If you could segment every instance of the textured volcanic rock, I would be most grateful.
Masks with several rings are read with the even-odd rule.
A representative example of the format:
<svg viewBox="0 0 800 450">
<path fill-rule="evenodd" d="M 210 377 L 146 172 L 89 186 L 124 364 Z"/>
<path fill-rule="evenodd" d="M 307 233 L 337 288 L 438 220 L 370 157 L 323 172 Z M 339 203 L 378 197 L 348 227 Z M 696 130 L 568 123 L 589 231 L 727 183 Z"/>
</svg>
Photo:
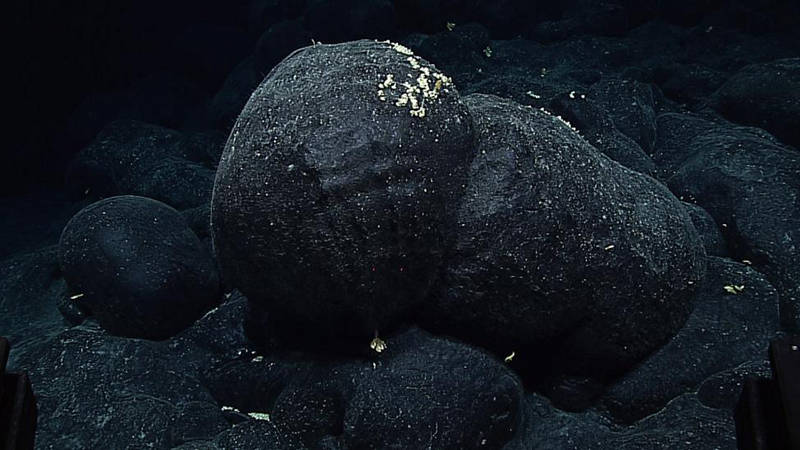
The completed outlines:
<svg viewBox="0 0 800 450">
<path fill-rule="evenodd" d="M 720 130 L 718 126 L 709 120 L 693 114 L 665 113 L 657 117 L 658 136 L 654 146 L 653 159 L 658 167 L 658 179 L 665 180 L 674 175 L 684 162 L 690 158 L 696 150 L 691 145 L 692 141 L 698 136 L 713 130 Z"/>
<path fill-rule="evenodd" d="M 523 409 L 523 418 L 518 435 L 504 448 L 508 450 L 549 449 L 555 450 L 568 449 L 614 450 L 625 449 L 655 449 L 678 448 L 694 450 L 719 449 L 736 450 L 736 433 L 732 410 L 711 408 L 700 402 L 695 394 L 685 394 L 676 398 L 660 411 L 628 427 L 616 426 L 595 412 L 577 413 L 567 413 L 552 406 L 546 398 L 534 393 L 526 397 Z"/>
<path fill-rule="evenodd" d="M 611 119 L 606 113 L 583 94 L 579 94 L 574 91 L 568 94 L 562 94 L 554 98 L 550 104 L 550 108 L 554 113 L 558 114 L 578 130 L 585 139 L 596 148 L 615 161 L 633 170 L 650 175 L 655 174 L 655 164 L 636 142 L 618 130 Z"/>
<path fill-rule="evenodd" d="M 779 329 L 778 296 L 774 289 L 759 273 L 745 265 L 725 259 L 710 257 L 707 276 L 700 285 L 694 310 L 683 328 L 665 345 L 657 350 L 633 370 L 614 383 L 601 399 L 601 405 L 617 419 L 629 423 L 656 412 L 678 395 L 695 390 L 703 380 L 716 373 L 734 368 L 744 363 L 763 357 L 771 339 L 775 338 Z M 725 286 L 744 286 L 742 292 L 734 294 L 725 291 Z"/>
<path fill-rule="evenodd" d="M 73 295 L 82 295 L 75 300 L 78 305 L 89 310 L 106 330 L 118 335 L 159 339 L 170 336 L 188 326 L 218 301 L 219 281 L 216 268 L 210 255 L 179 213 L 165 204 L 143 197 L 122 196 L 106 199 L 88 206 L 73 217 L 63 231 L 59 245 L 59 257 L 63 274 Z"/>
<path fill-rule="evenodd" d="M 60 299 L 66 295 L 67 287 L 60 276 L 57 258 L 58 252 L 57 246 L 50 246 L 29 253 L 16 255 L 0 261 L 0 335 L 8 339 L 13 349 L 10 355 L 12 367 L 14 358 L 24 352 L 26 348 L 42 341 L 49 335 L 64 329 L 66 325 L 57 308 Z"/>
<path fill-rule="evenodd" d="M 727 256 L 727 252 L 726 243 L 718 226 L 711 215 L 701 207 L 692 203 L 682 202 L 695 228 L 698 232 L 701 240 L 706 250 L 707 255 L 712 256 Z"/>
<path fill-rule="evenodd" d="M 110 336 L 90 320 L 82 325 L 43 336 L 39 343 L 30 347 L 14 347 L 12 368 L 29 372 L 37 395 L 39 414 L 36 445 L 46 448 L 125 448 L 134 447 L 168 449 L 189 442 L 204 442 L 219 438 L 221 442 L 237 432 L 222 433 L 230 428 L 227 418 L 207 388 L 199 382 L 205 369 L 214 364 L 224 365 L 239 358 L 244 353 L 246 342 L 241 327 L 245 300 L 239 294 L 204 316 L 191 327 L 170 340 L 159 342 Z"/>
<path fill-rule="evenodd" d="M 766 275 L 781 296 L 781 323 L 788 328 L 800 328 L 800 267 L 797 263 L 800 250 L 800 153 L 782 145 L 762 130 L 714 123 L 692 116 L 666 114 L 659 118 L 659 133 L 664 135 L 663 144 L 657 147 L 654 158 L 663 173 L 663 177 L 673 192 L 699 205 L 709 212 L 721 229 L 731 256 L 736 259 L 748 259 Z"/>
<path fill-rule="evenodd" d="M 16 369 L 29 371 L 37 390 L 40 412 L 39 444 L 49 448 L 122 448 L 138 443 L 147 448 L 307 448 L 501 448 L 514 434 L 520 418 L 522 391 L 519 381 L 506 366 L 485 353 L 458 342 L 439 338 L 414 328 L 386 337 L 387 349 L 368 358 L 333 358 L 313 354 L 279 351 L 260 356 L 251 350 L 242 328 L 247 301 L 238 292 L 174 338 L 161 342 L 110 336 L 90 321 L 59 333 L 19 354 Z"/>
<path fill-rule="evenodd" d="M 37 431 L 37 445 L 43 448 L 128 448 L 132 446 L 161 449 L 180 444 L 185 437 L 210 438 L 228 426 L 214 400 L 185 369 L 179 361 L 169 358 L 158 343 L 110 336 L 97 327 L 89 324 L 72 328 L 55 336 L 20 359 L 19 368 L 29 373 L 36 393 L 39 412 L 39 423 Z M 202 420 L 191 419 L 202 411 Z"/>
<path fill-rule="evenodd" d="M 586 93 L 586 87 L 600 79 L 602 74 L 596 68 L 606 65 L 592 59 L 593 52 L 586 52 L 581 44 L 570 43 L 549 46 L 526 40 L 512 40 L 508 41 L 493 41 L 478 52 L 479 58 L 472 56 L 471 61 L 465 57 L 460 64 L 454 62 L 445 66 L 448 73 L 452 72 L 462 94 L 474 93 L 493 94 L 537 107 L 547 107 L 555 96 L 572 91 Z M 441 57 L 438 55 L 431 60 L 438 65 Z M 586 47 L 603 47 L 595 43 L 590 43 Z M 488 57 L 485 52 L 487 48 L 492 51 Z M 438 52 L 446 55 L 443 49 Z"/>
<path fill-rule="evenodd" d="M 725 73 L 706 66 L 702 64 L 684 64 L 670 61 L 654 70 L 654 78 L 665 95 L 677 101 L 691 105 L 702 104 L 724 82 L 726 77 Z"/>
<path fill-rule="evenodd" d="M 739 400 L 746 377 L 772 378 L 771 362 L 767 359 L 759 359 L 743 363 L 735 367 L 716 374 L 706 379 L 697 389 L 697 398 L 705 405 L 710 408 L 734 410 Z M 766 358 L 766 350 L 760 355 Z"/>
<path fill-rule="evenodd" d="M 471 119 L 448 78 L 401 46 L 371 40 L 344 44 L 311 46 L 294 53 L 272 71 L 253 94 L 234 127 L 219 166 L 212 202 L 212 231 L 215 247 L 224 276 L 256 305 L 268 308 L 275 316 L 297 324 L 294 335 L 328 335 L 369 337 L 376 328 L 385 328 L 422 301 L 431 286 L 440 262 L 449 193 L 461 187 L 472 144 Z"/>
<path fill-rule="evenodd" d="M 482 25 L 475 23 L 457 24 L 452 31 L 444 31 L 431 35 L 413 35 L 418 40 L 408 39 L 409 43 L 420 56 L 435 63 L 437 67 L 444 71 L 455 80 L 460 89 L 468 83 L 475 82 L 481 78 L 484 70 L 490 68 L 492 60 L 483 52 L 491 45 L 488 30 Z"/>
<path fill-rule="evenodd" d="M 681 204 L 666 188 L 649 177 L 622 167 L 590 146 L 560 120 L 544 112 L 492 96 L 471 95 L 464 98 L 476 123 L 477 154 L 472 163 L 466 195 L 457 214 L 457 243 L 448 258 L 442 285 L 429 313 L 433 326 L 446 328 L 469 342 L 476 342 L 507 354 L 515 350 L 517 367 L 528 367 L 540 374 L 549 370 L 601 379 L 619 373 L 656 348 L 681 327 L 691 311 L 691 296 L 704 271 L 705 253 L 697 234 Z"/>
<path fill-rule="evenodd" d="M 207 167 L 214 151 L 214 138 L 208 135 L 192 137 L 157 126 L 134 121 L 117 121 L 111 123 L 100 133 L 92 144 L 80 152 L 68 167 L 66 178 L 67 185 L 75 193 L 93 195 L 135 194 L 150 197 L 180 209 L 192 207 L 208 202 L 213 185 L 214 172 Z"/>
<path fill-rule="evenodd" d="M 635 141 L 644 151 L 649 153 L 653 148 L 656 137 L 656 118 L 653 88 L 649 85 L 635 81 L 624 79 L 607 78 L 592 85 L 587 96 L 597 102 L 600 107 L 607 111 L 616 126 L 621 132 Z"/>
<path fill-rule="evenodd" d="M 800 148 L 800 58 L 789 58 L 766 63 L 750 65 L 741 69 L 732 76 L 717 90 L 712 99 L 712 103 L 717 110 L 727 118 L 733 121 L 764 128 L 786 143 Z"/>
<path fill-rule="evenodd" d="M 520 402 L 519 388 L 511 373 L 489 357 L 464 345 L 432 337 L 415 329 L 387 338 L 388 351 L 369 359 L 326 362 L 315 356 L 257 356 L 249 350 L 241 327 L 246 299 L 237 294 L 171 340 L 155 342 L 109 336 L 90 323 L 58 334 L 20 354 L 15 369 L 30 372 L 39 397 L 40 423 L 36 442 L 46 448 L 118 448 L 137 444 L 154 449 L 297 448 L 385 448 L 396 442 L 407 448 L 468 448 L 472 443 L 455 439 L 483 431 L 486 448 L 498 448 L 510 437 L 505 449 L 554 448 L 586 448 L 599 449 L 685 446 L 692 449 L 735 448 L 735 435 L 729 398 L 736 395 L 735 381 L 748 374 L 764 374 L 761 366 L 752 362 L 735 369 L 733 380 L 723 372 L 708 379 L 698 395 L 685 394 L 670 402 L 663 410 L 629 427 L 616 427 L 594 412 L 571 414 L 556 409 L 542 396 L 533 393 Z M 219 398 L 217 388 L 225 384 L 240 401 L 262 402 L 245 407 Z M 270 413 L 270 421 L 258 420 L 246 413 L 259 411 Z M 334 418 L 335 430 L 312 427 Z M 216 382 L 209 381 L 208 372 L 220 374 Z M 236 405 L 241 413 L 222 407 Z M 456 426 L 456 435 L 445 431 Z M 286 420 L 292 421 L 292 428 L 285 428 Z M 392 432 L 375 433 L 388 427 Z M 269 384 L 273 392 L 262 389 Z"/>
<path fill-rule="evenodd" d="M 427 445 L 432 448 L 500 448 L 512 435 L 516 426 L 522 393 L 519 381 L 508 369 L 492 358 L 463 344 L 430 337 L 425 333 L 412 330 L 389 341 L 390 348 L 377 370 L 361 368 L 363 382 L 354 390 L 344 417 L 344 436 L 351 448 L 421 448 Z"/>
<path fill-rule="evenodd" d="M 229 430 L 219 435 L 213 442 L 214 446 L 209 448 L 228 449 L 255 449 L 259 448 L 279 450 L 292 450 L 303 448 L 302 444 L 298 439 L 291 435 L 282 431 L 271 422 L 266 420 L 251 420 L 234 426 Z"/>
<path fill-rule="evenodd" d="M 519 381 L 506 367 L 488 355 L 461 343 L 434 337 L 414 327 L 387 339 L 388 348 L 382 354 L 360 359 L 328 360 L 305 357 L 305 369 L 292 373 L 293 359 L 283 360 L 270 357 L 237 371 L 272 372 L 260 376 L 263 380 L 279 378 L 290 381 L 277 396 L 269 409 L 272 419 L 280 428 L 301 439 L 307 448 L 318 448 L 324 444 L 336 443 L 343 448 L 501 448 L 513 435 L 517 424 L 522 393 Z M 245 385 L 256 387 L 259 393 L 266 392 L 256 383 Z"/>
<path fill-rule="evenodd" d="M 188 225 L 199 238 L 204 240 L 210 236 L 210 205 L 204 204 L 194 208 L 186 209 L 181 212 Z"/>
</svg>

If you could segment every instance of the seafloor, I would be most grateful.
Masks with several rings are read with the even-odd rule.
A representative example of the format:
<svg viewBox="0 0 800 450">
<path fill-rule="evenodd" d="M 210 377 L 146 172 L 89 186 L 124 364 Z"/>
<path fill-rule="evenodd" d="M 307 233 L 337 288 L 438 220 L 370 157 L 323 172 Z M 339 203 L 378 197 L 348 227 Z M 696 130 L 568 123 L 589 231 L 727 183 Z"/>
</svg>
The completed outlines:
<svg viewBox="0 0 800 450">
<path fill-rule="evenodd" d="M 736 449 L 734 410 L 746 376 L 770 377 L 769 341 L 800 331 L 800 5 L 778 0 L 701 1 L 251 0 L 236 2 L 11 2 L 13 45 L 0 209 L 0 334 L 11 341 L 9 370 L 29 374 L 38 403 L 36 449 L 467 449 Z"/>
</svg>

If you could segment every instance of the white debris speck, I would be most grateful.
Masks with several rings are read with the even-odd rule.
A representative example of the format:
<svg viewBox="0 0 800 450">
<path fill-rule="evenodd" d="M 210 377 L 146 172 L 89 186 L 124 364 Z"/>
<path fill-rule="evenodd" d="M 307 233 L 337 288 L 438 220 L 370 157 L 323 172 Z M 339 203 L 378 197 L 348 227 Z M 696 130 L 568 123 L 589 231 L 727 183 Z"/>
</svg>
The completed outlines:
<svg viewBox="0 0 800 450">
<path fill-rule="evenodd" d="M 387 347 L 387 344 L 383 340 L 376 336 L 370 343 L 370 348 L 376 352 L 379 353 L 383 352 Z"/>
<path fill-rule="evenodd" d="M 271 416 L 267 413 L 257 412 L 251 412 L 247 415 L 254 419 L 259 420 L 269 421 Z"/>
<path fill-rule="evenodd" d="M 421 59 L 410 54 L 406 60 L 413 70 L 407 74 L 414 82 L 406 81 L 399 84 L 394 78 L 394 74 L 386 74 L 384 80 L 377 84 L 378 89 L 377 94 L 380 101 L 385 102 L 391 96 L 395 106 L 401 108 L 409 107 L 410 115 L 423 119 L 427 114 L 426 102 L 431 103 L 438 98 L 444 92 L 450 92 L 447 88 L 452 85 L 452 79 L 439 72 L 435 72 L 432 68 L 421 64 Z M 418 72 L 416 78 L 412 75 L 414 71 Z M 398 94 L 392 93 L 399 90 Z"/>
<path fill-rule="evenodd" d="M 399 43 L 391 43 L 393 49 L 399 53 L 406 55 L 414 55 L 413 51 Z"/>
</svg>

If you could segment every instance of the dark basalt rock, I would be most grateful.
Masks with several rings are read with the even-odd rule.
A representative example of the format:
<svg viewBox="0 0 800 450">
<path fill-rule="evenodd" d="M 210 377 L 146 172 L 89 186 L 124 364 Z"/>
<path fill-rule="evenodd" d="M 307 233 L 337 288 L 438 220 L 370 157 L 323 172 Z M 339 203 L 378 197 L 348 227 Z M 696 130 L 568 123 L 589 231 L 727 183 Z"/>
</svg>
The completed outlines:
<svg viewBox="0 0 800 450">
<path fill-rule="evenodd" d="M 660 411 L 630 426 L 625 427 L 617 426 L 595 412 L 568 413 L 555 408 L 546 398 L 536 394 L 529 394 L 525 399 L 521 424 L 517 435 L 504 449 L 511 450 L 545 449 L 549 450 L 572 449 L 585 449 L 598 450 L 683 448 L 695 450 L 716 449 L 736 449 L 735 425 L 731 410 L 710 408 L 700 402 L 695 394 L 685 394 L 676 398 Z"/>
<path fill-rule="evenodd" d="M 467 191 L 459 209 L 454 230 L 458 240 L 448 257 L 442 283 L 427 315 L 434 329 L 446 329 L 467 341 L 486 346 L 504 355 L 516 351 L 513 366 L 539 377 L 547 373 L 581 375 L 600 380 L 618 374 L 655 349 L 680 328 L 691 311 L 691 297 L 704 272 L 705 254 L 698 236 L 680 202 L 666 188 L 649 177 L 627 169 L 605 157 L 553 115 L 492 96 L 472 95 L 463 98 L 475 120 L 477 153 L 471 166 Z"/>
<path fill-rule="evenodd" d="M 624 134 L 632 139 L 647 153 L 651 152 L 654 146 L 656 138 L 656 118 L 653 88 L 649 85 L 634 80 L 607 78 L 592 85 L 587 96 L 594 101 L 609 114 L 617 128 Z"/>
<path fill-rule="evenodd" d="M 743 68 L 731 76 L 717 91 L 711 99 L 714 107 L 729 120 L 766 129 L 787 144 L 800 148 L 800 58 L 789 58 L 761 64 L 754 64 Z"/>
<path fill-rule="evenodd" d="M 707 99 L 725 80 L 727 74 L 701 64 L 685 64 L 670 62 L 655 69 L 653 76 L 665 95 L 675 100 L 692 106 L 705 103 Z"/>
<path fill-rule="evenodd" d="M 705 248 L 708 256 L 727 256 L 727 250 L 726 243 L 718 226 L 711 215 L 701 207 L 693 203 L 683 202 L 685 208 L 690 217 L 695 228 L 698 232 Z"/>
<path fill-rule="evenodd" d="M 778 296 L 775 290 L 759 273 L 745 265 L 721 258 L 708 257 L 708 274 L 699 287 L 694 310 L 683 328 L 665 345 L 658 349 L 644 361 L 613 384 L 600 400 L 601 407 L 609 411 L 614 418 L 627 423 L 631 423 L 657 411 L 680 394 L 693 391 L 706 379 L 716 373 L 735 368 L 744 363 L 763 357 L 771 339 L 775 338 L 779 329 Z M 743 290 L 737 294 L 727 292 L 724 286 L 743 286 Z"/>
<path fill-rule="evenodd" d="M 517 424 L 522 393 L 519 381 L 506 367 L 486 354 L 461 343 L 433 337 L 417 328 L 387 338 L 388 348 L 381 354 L 368 358 L 314 363 L 300 375 L 288 378 L 292 381 L 275 400 L 271 417 L 279 427 L 301 438 L 307 448 L 316 448 L 324 442 L 336 442 L 343 448 L 501 448 L 513 435 Z"/>
<path fill-rule="evenodd" d="M 217 130 L 206 130 L 204 131 L 187 132 L 183 134 L 186 145 L 190 150 L 190 160 L 200 163 L 209 168 L 215 169 L 221 157 L 227 137 L 227 135 Z"/>
<path fill-rule="evenodd" d="M 189 373 L 200 370 L 202 384 L 207 387 L 219 404 L 236 408 L 242 417 L 231 421 L 252 420 L 244 414 L 252 412 L 267 412 L 278 431 L 296 443 L 296 448 L 422 448 L 429 444 L 434 448 L 469 448 L 482 446 L 488 448 L 501 448 L 513 435 L 519 419 L 521 395 L 520 383 L 510 370 L 485 353 L 461 343 L 433 336 L 414 327 L 385 337 L 387 348 L 380 354 L 372 352 L 361 357 L 347 357 L 288 351 L 284 348 L 273 348 L 265 354 L 253 353 L 244 337 L 241 323 L 245 313 L 245 299 L 235 292 L 229 300 L 169 343 L 175 360 L 186 366 Z M 218 444 L 224 435 L 253 433 L 253 439 L 263 426 L 251 425 L 240 428 L 235 427 L 215 439 Z"/>
<path fill-rule="evenodd" d="M 110 124 L 100 133 L 92 144 L 80 152 L 68 167 L 66 181 L 69 188 L 75 195 L 105 196 L 121 194 L 132 194 L 150 197 L 180 209 L 194 207 L 209 201 L 213 183 L 214 173 L 209 167 L 212 148 L 207 139 L 201 139 L 157 126 L 134 121 L 117 121 Z"/>
<path fill-rule="evenodd" d="M 202 205 L 181 211 L 181 213 L 189 226 L 192 230 L 200 239 L 204 239 L 210 237 L 210 205 Z"/>
<path fill-rule="evenodd" d="M 38 444 L 48 447 L 119 448 L 140 442 L 154 449 L 306 448 L 344 449 L 353 448 L 500 448 L 513 436 L 520 419 L 522 392 L 520 383 L 510 370 L 492 357 L 464 344 L 436 337 L 415 328 L 385 337 L 388 348 L 381 354 L 372 353 L 369 358 L 332 358 L 277 350 L 267 355 L 256 355 L 249 347 L 241 326 L 247 301 L 236 292 L 229 299 L 172 339 L 160 342 L 110 336 L 91 322 L 55 334 L 20 353 L 16 366 L 30 373 L 39 399 L 40 421 Z M 269 422 L 262 416 L 250 416 L 255 412 L 269 415 Z"/>
<path fill-rule="evenodd" d="M 250 420 L 234 426 L 229 430 L 218 436 L 213 442 L 215 446 L 210 448 L 221 449 L 248 449 L 265 448 L 279 450 L 292 450 L 303 448 L 301 441 L 290 434 L 284 432 L 277 427 L 274 423 L 264 420 Z"/>
<path fill-rule="evenodd" d="M 88 206 L 73 217 L 63 231 L 59 245 L 59 258 L 62 271 L 72 294 L 81 296 L 75 299 L 80 308 L 89 310 L 106 330 L 113 334 L 154 339 L 166 338 L 185 328 L 218 302 L 219 282 L 217 271 L 210 255 L 179 213 L 165 204 L 147 198 L 131 196 L 121 196 L 106 199 Z"/>
<path fill-rule="evenodd" d="M 46 342 L 22 357 L 17 363 L 29 372 L 36 392 L 39 415 L 37 445 L 47 448 L 127 448 L 139 442 L 143 448 L 167 449 L 189 438 L 211 438 L 228 427 L 213 399 L 182 366 L 167 356 L 159 343 L 110 336 L 95 325 L 89 324 L 72 328 L 52 337 Z M 203 410 L 202 418 L 196 414 Z"/>
<path fill-rule="evenodd" d="M 655 164 L 636 142 L 618 130 L 609 116 L 583 94 L 574 92 L 564 93 L 552 99 L 549 106 L 552 111 L 559 115 L 576 128 L 585 139 L 596 148 L 615 161 L 633 170 L 650 175 L 655 175 Z"/>
<path fill-rule="evenodd" d="M 472 148 L 472 123 L 454 88 L 429 64 L 388 43 L 359 41 L 340 45 L 315 45 L 301 50 L 286 59 L 269 74 L 254 93 L 234 126 L 219 166 L 212 203 L 212 233 L 219 262 L 226 279 L 243 292 L 253 304 L 267 307 L 273 316 L 302 327 L 310 341 L 319 336 L 370 338 L 375 330 L 387 328 L 422 302 L 433 282 L 442 255 L 449 195 L 460 188 Z M 398 106 L 406 82 L 415 87 L 426 70 L 429 86 L 438 95 L 423 100 L 422 94 L 416 94 L 425 111 L 424 118 L 412 115 L 410 105 Z M 379 86 L 392 74 L 397 86 L 384 88 L 385 101 L 380 100 Z"/>
<path fill-rule="evenodd" d="M 693 114 L 665 113 L 657 117 L 658 136 L 653 151 L 653 159 L 658 167 L 658 179 L 667 180 L 692 156 L 695 150 L 691 145 L 694 138 L 717 128 L 714 123 L 702 117 Z"/>
<path fill-rule="evenodd" d="M 488 69 L 491 61 L 486 57 L 484 50 L 490 46 L 489 31 L 478 23 L 456 24 L 451 31 L 444 31 L 428 36 L 424 36 L 420 42 L 412 46 L 419 55 L 436 64 L 440 68 L 455 79 L 457 84 L 462 87 L 464 83 L 476 80 L 484 69 Z"/>
<path fill-rule="evenodd" d="M 227 367 L 239 361 L 246 361 L 252 371 L 253 365 L 241 325 L 247 301 L 235 292 L 227 301 L 205 315 L 189 328 L 171 339 L 159 342 L 110 336 L 90 319 L 82 325 L 68 329 L 47 329 L 36 341 L 16 348 L 12 368 L 29 372 L 34 384 L 38 401 L 39 419 L 37 445 L 47 448 L 124 448 L 137 444 L 153 449 L 189 448 L 259 448 L 259 444 L 243 447 L 230 444 L 246 438 L 250 443 L 259 438 L 262 445 L 283 442 L 293 443 L 289 448 L 300 448 L 298 441 L 287 433 L 277 430 L 269 431 L 262 422 L 240 413 L 234 421 L 222 407 L 229 403 L 217 403 L 213 386 L 205 375 L 213 367 Z M 272 380 L 279 389 L 288 384 L 289 378 Z M 234 428 L 231 423 L 253 421 Z M 236 380 L 225 380 L 230 387 Z"/>
<path fill-rule="evenodd" d="M 711 408 L 734 410 L 741 394 L 743 385 L 746 378 L 751 377 L 772 378 L 772 371 L 769 360 L 765 359 L 760 359 L 743 363 L 737 367 L 723 371 L 708 378 L 697 388 L 697 398 L 705 405 Z"/>
<path fill-rule="evenodd" d="M 45 340 L 48 336 L 63 330 L 67 326 L 58 310 L 60 301 L 66 296 L 67 286 L 59 275 L 57 246 L 49 246 L 32 252 L 13 256 L 0 261 L 0 324 L 0 334 L 9 340 L 13 350 L 10 354 L 10 366 L 14 365 L 13 361 L 16 356 L 22 354 L 29 348 Z"/>
<path fill-rule="evenodd" d="M 581 46 L 571 42 L 564 45 L 544 45 L 525 40 L 516 39 L 507 41 L 492 41 L 475 55 L 463 58 L 460 64 L 455 62 L 445 66 L 448 73 L 452 73 L 463 95 L 474 93 L 490 94 L 511 99 L 519 103 L 539 107 L 548 107 L 553 98 L 563 93 L 573 91 L 584 94 L 588 85 L 600 79 L 601 75 L 592 59 L 593 54 L 587 54 Z M 447 58 L 447 53 L 441 48 L 436 56 L 431 56 L 431 60 L 438 65 L 440 59 Z M 491 56 L 486 56 L 489 49 Z M 594 47 L 594 43 L 586 46 Z"/>
<path fill-rule="evenodd" d="M 781 295 L 781 319 L 783 326 L 792 329 L 800 329 L 800 269 L 796 263 L 798 256 L 797 242 L 800 238 L 800 205 L 797 200 L 800 195 L 800 153 L 782 145 L 762 130 L 707 121 L 697 117 L 668 114 L 659 119 L 659 133 L 665 135 L 666 145 L 659 145 L 654 159 L 664 172 L 663 177 L 672 191 L 707 210 L 718 224 L 733 258 L 750 261 L 765 274 Z"/>
<path fill-rule="evenodd" d="M 301 0 L 64 2 L 10 2 L 5 9 L 15 39 L 9 47 L 8 128 L 0 204 L 0 334 L 11 339 L 10 369 L 30 373 L 39 408 L 38 448 L 102 448 L 202 449 L 299 448 L 338 450 L 381 448 L 626 449 L 735 449 L 734 409 L 745 377 L 770 375 L 765 344 L 776 333 L 800 331 L 800 159 L 800 32 L 800 2 L 784 0 Z M 124 193 L 142 195 L 174 207 L 149 224 L 151 207 L 104 215 L 91 207 L 76 217 L 70 266 L 62 272 L 58 240 L 69 219 L 93 201 Z M 398 97 L 432 66 L 452 77 L 459 91 L 429 78 L 425 117 L 411 116 Z M 399 40 L 425 60 L 413 59 L 400 47 L 371 42 L 296 48 L 360 37 Z M 114 336 L 108 321 L 142 330 L 161 329 L 158 340 Z M 99 312 L 128 302 L 140 309 L 110 319 Z M 215 172 L 221 160 L 219 185 L 227 195 L 211 208 Z M 378 354 L 368 346 L 376 327 L 389 348 Z M 76 266 L 97 295 L 74 288 Z M 229 280 L 218 281 L 217 250 Z M 267 74 L 234 131 L 235 120 Z M 391 73 L 394 85 L 377 92 Z"/>
</svg>

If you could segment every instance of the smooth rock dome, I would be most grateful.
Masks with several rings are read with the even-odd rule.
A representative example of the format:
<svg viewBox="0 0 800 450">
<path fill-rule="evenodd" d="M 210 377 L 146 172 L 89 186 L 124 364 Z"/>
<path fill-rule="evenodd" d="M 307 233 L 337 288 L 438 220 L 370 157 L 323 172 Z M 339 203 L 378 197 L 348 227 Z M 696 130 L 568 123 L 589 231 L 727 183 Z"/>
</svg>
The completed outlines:
<svg viewBox="0 0 800 450">
<path fill-rule="evenodd" d="M 301 335 L 365 337 L 394 323 L 418 306 L 429 292 L 442 258 L 447 211 L 446 197 L 462 187 L 470 156 L 473 136 L 470 116 L 449 78 L 399 44 L 366 40 L 334 45 L 315 45 L 296 51 L 271 71 L 252 95 L 233 128 L 220 161 L 212 199 L 212 231 L 214 247 L 225 279 L 247 296 L 254 311 L 265 310 L 283 326 L 302 328 Z"/>
<path fill-rule="evenodd" d="M 117 196 L 98 201 L 79 211 L 64 228 L 59 243 L 59 259 L 62 272 L 71 292 L 71 301 L 79 307 L 88 310 L 105 330 L 114 335 L 153 339 L 163 339 L 174 335 L 190 325 L 219 302 L 220 285 L 218 271 L 208 250 L 190 228 L 180 213 L 167 205 L 149 198 L 134 196 Z"/>
</svg>

